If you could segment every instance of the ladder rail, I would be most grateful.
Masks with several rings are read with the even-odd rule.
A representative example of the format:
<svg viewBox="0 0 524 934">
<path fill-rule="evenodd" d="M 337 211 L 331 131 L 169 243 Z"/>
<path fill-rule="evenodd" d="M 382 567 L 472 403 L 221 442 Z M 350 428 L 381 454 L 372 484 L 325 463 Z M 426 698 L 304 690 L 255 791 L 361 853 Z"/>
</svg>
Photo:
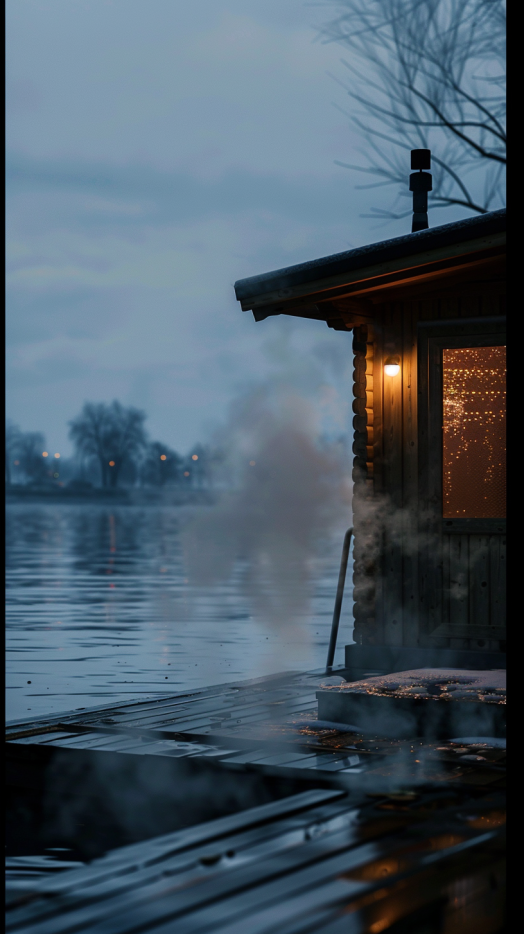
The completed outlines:
<svg viewBox="0 0 524 934">
<path fill-rule="evenodd" d="M 334 660 L 342 605 L 346 575 L 350 549 L 351 540 L 353 536 L 353 526 L 346 531 L 343 544 L 340 568 L 334 609 L 327 658 L 326 669 L 326 673 L 332 669 Z"/>
</svg>

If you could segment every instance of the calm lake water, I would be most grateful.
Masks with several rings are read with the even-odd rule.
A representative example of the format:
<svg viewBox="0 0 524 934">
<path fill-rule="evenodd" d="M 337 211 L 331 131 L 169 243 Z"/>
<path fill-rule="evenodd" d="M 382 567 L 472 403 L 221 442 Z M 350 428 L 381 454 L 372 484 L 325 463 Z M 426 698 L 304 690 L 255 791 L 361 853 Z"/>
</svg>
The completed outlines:
<svg viewBox="0 0 524 934">
<path fill-rule="evenodd" d="M 16 719 L 148 697 L 285 670 L 321 667 L 325 663 L 344 528 L 317 546 L 308 563 L 308 575 L 300 593 L 303 608 L 298 619 L 266 620 L 248 588 L 249 568 L 239 560 L 228 580 L 197 586 L 186 577 L 180 531 L 191 520 L 197 507 L 9 504 L 7 508 L 7 719 Z M 343 663 L 343 645 L 352 640 L 352 613 L 351 574 L 349 570 L 335 664 Z M 291 604 L 282 591 L 283 607 Z"/>
</svg>

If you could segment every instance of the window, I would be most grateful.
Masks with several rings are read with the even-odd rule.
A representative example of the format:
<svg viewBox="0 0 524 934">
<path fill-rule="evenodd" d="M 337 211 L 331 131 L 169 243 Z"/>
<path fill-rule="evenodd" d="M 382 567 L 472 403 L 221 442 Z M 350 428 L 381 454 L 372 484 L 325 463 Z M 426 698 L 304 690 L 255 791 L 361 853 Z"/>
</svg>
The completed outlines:
<svg viewBox="0 0 524 934">
<path fill-rule="evenodd" d="M 506 514 L 506 485 L 505 481 L 506 463 L 506 346 L 455 347 L 442 348 L 442 379 L 443 401 L 442 491 L 443 517 L 450 519 L 503 518 Z"/>
</svg>

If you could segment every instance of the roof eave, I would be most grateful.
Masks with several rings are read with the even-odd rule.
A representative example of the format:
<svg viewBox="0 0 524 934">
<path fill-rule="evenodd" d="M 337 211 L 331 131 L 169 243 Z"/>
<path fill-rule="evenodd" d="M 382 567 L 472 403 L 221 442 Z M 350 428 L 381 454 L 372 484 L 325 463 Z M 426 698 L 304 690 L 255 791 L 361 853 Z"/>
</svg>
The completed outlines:
<svg viewBox="0 0 524 934">
<path fill-rule="evenodd" d="M 394 282 L 432 276 L 448 268 L 471 265 L 490 255 L 504 252 L 506 239 L 504 210 L 479 217 L 410 235 L 307 263 L 238 281 L 235 285 L 235 292 L 243 310 L 252 310 L 256 320 L 261 320 L 269 315 L 286 314 L 300 315 L 300 305 L 309 305 L 309 312 L 303 316 L 327 319 L 314 308 L 317 303 L 351 295 L 371 295 Z"/>
</svg>

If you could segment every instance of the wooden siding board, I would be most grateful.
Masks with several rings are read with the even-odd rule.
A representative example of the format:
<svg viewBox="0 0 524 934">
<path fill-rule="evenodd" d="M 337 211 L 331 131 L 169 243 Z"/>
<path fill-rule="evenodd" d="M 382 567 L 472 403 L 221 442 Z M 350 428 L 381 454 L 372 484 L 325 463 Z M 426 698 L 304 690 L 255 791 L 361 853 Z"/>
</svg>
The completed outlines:
<svg viewBox="0 0 524 934">
<path fill-rule="evenodd" d="M 383 361 L 384 357 L 382 339 L 375 334 L 372 348 L 373 358 L 374 385 L 372 423 L 373 431 L 373 489 L 375 494 L 380 493 L 383 485 Z"/>
<path fill-rule="evenodd" d="M 403 383 L 403 506 L 402 514 L 403 528 L 403 553 L 402 586 L 403 614 L 402 641 L 405 646 L 417 646 L 418 634 L 418 549 L 417 545 L 418 533 L 417 525 L 418 473 L 417 401 L 417 306 L 412 303 L 405 303 L 403 318 L 403 336 L 404 354 L 402 375 Z"/>
<path fill-rule="evenodd" d="M 429 363 L 428 358 L 429 350 L 427 341 L 422 331 L 418 344 L 417 374 L 418 448 L 418 480 L 419 512 L 418 530 L 420 538 L 420 544 L 418 566 L 418 602 L 419 614 L 418 641 L 421 646 L 427 644 L 427 625 L 426 614 L 427 604 L 426 581 L 428 565 L 428 541 L 430 534 L 430 527 L 428 518 L 429 506 L 429 490 L 428 473 L 429 451 L 429 409 L 428 405 L 429 387 Z M 425 321 L 429 316 L 427 310 L 428 302 L 419 301 L 419 321 Z"/>
<path fill-rule="evenodd" d="M 447 577 L 449 600 L 449 622 L 450 630 L 462 631 L 463 627 L 468 626 L 469 616 L 469 577 L 468 573 L 469 559 L 469 535 L 452 535 L 446 537 L 448 546 L 449 562 Z"/>
<path fill-rule="evenodd" d="M 490 571 L 490 618 L 491 624 L 498 632 L 494 633 L 495 637 L 505 640 L 506 636 L 506 535 L 492 535 L 490 539 Z"/>
<path fill-rule="evenodd" d="M 383 608 L 384 615 L 383 626 L 385 644 L 402 645 L 403 608 L 402 589 L 402 545 L 403 473 L 403 439 L 402 435 L 403 380 L 402 371 L 396 377 L 383 377 L 384 460 L 387 495 L 384 507 L 384 575 Z M 388 307 L 384 322 L 384 352 L 386 356 L 392 353 L 400 353 L 402 362 L 403 351 L 402 340 L 402 304 L 392 303 Z"/>
<path fill-rule="evenodd" d="M 428 528 L 431 540 L 426 550 L 427 562 L 427 622 L 429 635 L 442 624 L 442 599 L 445 586 L 442 570 L 442 537 L 440 532 L 442 472 L 442 366 L 440 349 L 431 344 L 429 356 L 430 369 L 428 410 L 429 424 L 428 436 L 429 448 L 427 466 L 429 494 L 427 505 L 429 519 Z"/>
<path fill-rule="evenodd" d="M 472 638 L 475 638 L 475 630 L 478 626 L 484 629 L 490 625 L 490 591 L 489 568 L 489 536 L 477 535 L 471 535 L 469 547 L 470 558 L 469 567 L 469 592 L 470 596 L 469 623 L 472 629 Z"/>
</svg>

